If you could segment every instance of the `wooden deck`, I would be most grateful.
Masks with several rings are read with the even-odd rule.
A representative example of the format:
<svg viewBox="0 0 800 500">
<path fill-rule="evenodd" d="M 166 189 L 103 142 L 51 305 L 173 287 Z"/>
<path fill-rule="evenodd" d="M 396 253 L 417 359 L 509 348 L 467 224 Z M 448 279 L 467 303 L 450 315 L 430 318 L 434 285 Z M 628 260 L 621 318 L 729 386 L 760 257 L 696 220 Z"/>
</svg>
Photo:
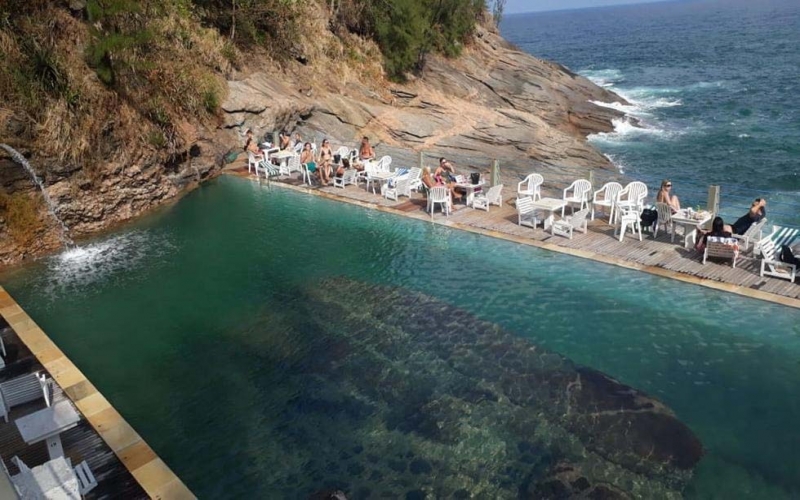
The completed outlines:
<svg viewBox="0 0 800 500">
<path fill-rule="evenodd" d="M 76 464 L 86 460 L 99 485 L 86 495 L 86 499 L 122 498 L 145 499 L 149 497 L 135 479 L 98 434 L 94 430 L 88 421 L 83 416 L 77 426 L 61 434 L 62 443 L 66 457 Z M 47 448 L 44 441 L 31 445 L 24 442 L 14 422 L 15 420 L 45 407 L 44 399 L 15 407 L 10 411 L 8 424 L 0 418 L 0 454 L 10 474 L 14 475 L 20 472 L 10 459 L 16 455 L 31 468 L 49 461 Z M 0 383 L 25 374 L 44 371 L 42 366 L 4 321 L 0 320 L 0 328 L 9 356 L 8 364 L 0 373 Z M 68 398 L 57 384 L 54 391 L 54 401 L 59 402 Z"/>
<path fill-rule="evenodd" d="M 75 465 L 86 460 L 99 485 L 86 495 L 85 499 L 194 499 L 194 495 L 85 377 L 22 309 L 4 289 L 0 286 L 0 331 L 7 350 L 6 365 L 0 372 L 0 383 L 26 374 L 38 372 L 44 373 L 55 381 L 54 402 L 69 400 L 80 413 L 79 425 L 60 434 L 65 455 Z M 29 467 L 41 465 L 49 460 L 45 441 L 29 445 L 24 442 L 14 422 L 18 418 L 44 408 L 46 403 L 42 399 L 12 408 L 7 422 L 0 418 L 0 454 L 11 476 L 20 472 L 10 459 L 17 455 Z"/>
<path fill-rule="evenodd" d="M 793 307 L 800 308 L 800 285 L 786 280 L 760 276 L 760 259 L 741 255 L 734 270 L 729 262 L 714 262 L 702 263 L 702 254 L 693 249 L 683 249 L 680 231 L 673 244 L 665 231 L 660 232 L 657 240 L 645 232 L 642 242 L 628 233 L 622 242 L 613 237 L 613 228 L 604 221 L 591 221 L 587 235 L 576 231 L 572 240 L 559 236 L 552 236 L 541 228 L 534 229 L 517 225 L 517 214 L 513 204 L 517 193 L 506 186 L 503 195 L 503 207 L 492 206 L 489 212 L 475 210 L 458 203 L 449 218 L 438 212 L 432 218 L 425 211 L 425 202 L 421 194 L 414 193 L 410 199 L 404 197 L 397 201 L 388 200 L 367 190 L 362 186 L 308 188 L 294 175 L 281 178 L 273 184 L 333 199 L 453 227 L 624 267 Z M 230 174 L 255 179 L 239 166 L 225 171 Z M 542 195 L 560 197 L 560 193 L 547 193 L 546 185 Z"/>
</svg>

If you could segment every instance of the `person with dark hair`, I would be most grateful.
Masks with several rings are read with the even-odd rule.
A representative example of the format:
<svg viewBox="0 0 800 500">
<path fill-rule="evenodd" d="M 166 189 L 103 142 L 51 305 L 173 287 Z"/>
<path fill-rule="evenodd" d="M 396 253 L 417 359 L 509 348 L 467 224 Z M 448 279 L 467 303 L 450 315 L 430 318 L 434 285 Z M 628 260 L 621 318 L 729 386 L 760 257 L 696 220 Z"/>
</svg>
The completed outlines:
<svg viewBox="0 0 800 500">
<path fill-rule="evenodd" d="M 756 198 L 752 203 L 750 208 L 747 213 L 738 219 L 734 224 L 730 226 L 730 231 L 740 235 L 745 233 L 749 229 L 751 225 L 763 219 L 766 215 L 766 200 L 762 198 Z"/>
<path fill-rule="evenodd" d="M 435 171 L 434 175 L 445 175 L 452 180 L 455 175 L 455 168 L 451 162 L 450 162 L 443 157 L 439 159 L 439 165 Z"/>
<path fill-rule="evenodd" d="M 281 151 L 287 150 L 291 148 L 291 135 L 285 130 L 280 133 L 279 138 L 279 147 Z"/>
<path fill-rule="evenodd" d="M 362 162 L 366 160 L 371 160 L 375 158 L 375 153 L 369 141 L 369 137 L 364 136 L 361 143 L 359 150 L 359 157 Z"/>
<path fill-rule="evenodd" d="M 703 233 L 702 237 L 697 240 L 696 249 L 701 251 L 704 250 L 709 236 L 722 237 L 731 237 L 732 233 L 730 232 L 729 227 L 725 225 L 723 219 L 718 216 L 713 219 L 711 231 Z"/>
<path fill-rule="evenodd" d="M 317 170 L 317 166 L 314 160 L 314 156 L 310 142 L 306 142 L 303 147 L 300 157 L 301 164 L 305 164 L 307 169 L 311 174 L 318 175 Z"/>
</svg>

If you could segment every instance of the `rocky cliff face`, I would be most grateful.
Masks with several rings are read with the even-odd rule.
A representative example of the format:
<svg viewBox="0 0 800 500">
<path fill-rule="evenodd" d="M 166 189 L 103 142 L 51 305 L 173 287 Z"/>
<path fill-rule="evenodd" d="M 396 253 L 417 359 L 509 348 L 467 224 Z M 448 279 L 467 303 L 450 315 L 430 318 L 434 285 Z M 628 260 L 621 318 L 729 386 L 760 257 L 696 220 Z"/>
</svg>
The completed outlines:
<svg viewBox="0 0 800 500">
<path fill-rule="evenodd" d="M 485 166 L 492 158 L 530 169 L 531 160 L 566 166 L 612 168 L 608 160 L 585 141 L 588 134 L 613 130 L 611 120 L 622 116 L 617 111 L 597 106 L 588 101 L 623 101 L 620 97 L 557 64 L 536 59 L 512 47 L 495 32 L 482 27 L 478 29 L 476 41 L 455 61 L 432 55 L 422 77 L 406 84 L 393 84 L 366 79 L 326 79 L 323 85 L 314 85 L 314 78 L 299 71 L 291 81 L 273 72 L 258 71 L 229 84 L 229 99 L 223 104 L 225 128 L 252 128 L 263 135 L 277 129 L 298 127 L 307 139 L 332 138 L 334 144 L 354 145 L 360 136 L 367 135 L 380 145 L 378 153 L 411 157 L 416 150 L 434 156 L 448 156 L 465 165 Z M 294 81 L 312 82 L 299 87 Z"/>
<path fill-rule="evenodd" d="M 74 238 L 89 234 L 131 218 L 178 195 L 219 172 L 224 152 L 241 147 L 241 129 L 252 128 L 261 136 L 283 128 L 299 130 L 307 140 L 330 137 L 335 145 L 355 146 L 362 135 L 371 136 L 379 154 L 390 154 L 401 164 L 417 161 L 418 151 L 431 156 L 448 156 L 460 165 L 483 169 L 494 159 L 500 159 L 508 183 L 518 180 L 519 174 L 534 169 L 550 176 L 575 176 L 575 168 L 613 168 L 606 158 L 585 141 L 588 134 L 612 130 L 612 119 L 621 116 L 617 111 L 597 106 L 588 101 L 618 101 L 622 99 L 557 64 L 538 60 L 512 47 L 495 32 L 479 26 L 475 43 L 465 49 L 463 56 L 454 60 L 431 55 L 423 75 L 403 85 L 387 82 L 380 70 L 380 54 L 364 40 L 356 56 L 363 63 L 329 56 L 333 46 L 343 54 L 350 50 L 326 29 L 326 17 L 322 13 L 314 21 L 323 35 L 307 40 L 298 63 L 280 68 L 257 56 L 248 59 L 249 70 L 240 72 L 230 81 L 218 124 L 182 123 L 178 127 L 182 149 L 168 153 L 155 146 L 133 147 L 98 136 L 97 147 L 102 148 L 104 161 L 89 168 L 59 163 L 14 143 L 38 172 L 47 172 L 44 179 L 49 194 Z M 28 223 L 27 237 L 21 238 L 11 230 L 12 221 L 0 218 L 0 265 L 9 265 L 57 248 L 60 244 L 53 222 L 25 171 L 0 151 L 0 194 L 26 193 L 38 206 L 36 220 Z M 0 112 L 0 127 L 20 127 Z"/>
</svg>

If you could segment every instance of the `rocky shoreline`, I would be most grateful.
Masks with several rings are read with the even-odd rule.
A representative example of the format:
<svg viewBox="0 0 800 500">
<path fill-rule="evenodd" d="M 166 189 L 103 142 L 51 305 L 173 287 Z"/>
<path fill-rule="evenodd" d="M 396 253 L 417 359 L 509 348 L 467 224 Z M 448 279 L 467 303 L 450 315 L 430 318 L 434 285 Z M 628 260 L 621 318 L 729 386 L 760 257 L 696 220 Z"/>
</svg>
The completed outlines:
<svg viewBox="0 0 800 500">
<path fill-rule="evenodd" d="M 609 161 L 586 141 L 588 134 L 613 131 L 612 120 L 624 116 L 616 110 L 595 105 L 589 101 L 624 102 L 622 98 L 559 65 L 534 58 L 513 47 L 492 30 L 478 26 L 476 41 L 456 60 L 432 55 L 423 76 L 400 85 L 366 74 L 320 78 L 318 66 L 298 64 L 279 70 L 258 71 L 255 67 L 270 67 L 266 60 L 228 82 L 228 93 L 216 125 L 186 123 L 178 124 L 187 150 L 168 152 L 152 147 L 135 149 L 126 144 L 108 144 L 97 138 L 107 160 L 102 165 L 87 166 L 60 164 L 53 158 L 40 157 L 22 144 L 11 144 L 27 157 L 35 170 L 46 164 L 45 185 L 72 237 L 86 236 L 131 219 L 176 197 L 220 173 L 226 151 L 239 151 L 242 129 L 252 128 L 263 137 L 278 129 L 299 130 L 307 140 L 331 139 L 334 144 L 354 145 L 361 135 L 370 135 L 380 154 L 390 154 L 402 164 L 417 164 L 419 151 L 431 156 L 446 156 L 469 170 L 485 170 L 494 158 L 501 161 L 509 181 L 534 168 L 556 177 L 566 168 L 574 178 L 575 169 L 613 168 Z M 0 267 L 18 264 L 60 248 L 56 225 L 40 202 L 27 239 L 12 237 L 9 221 L 0 216 Z M 0 153 L 0 188 L 11 196 L 21 192 L 36 201 L 36 189 L 24 169 Z M 22 125 L 0 113 L 6 131 Z"/>
</svg>

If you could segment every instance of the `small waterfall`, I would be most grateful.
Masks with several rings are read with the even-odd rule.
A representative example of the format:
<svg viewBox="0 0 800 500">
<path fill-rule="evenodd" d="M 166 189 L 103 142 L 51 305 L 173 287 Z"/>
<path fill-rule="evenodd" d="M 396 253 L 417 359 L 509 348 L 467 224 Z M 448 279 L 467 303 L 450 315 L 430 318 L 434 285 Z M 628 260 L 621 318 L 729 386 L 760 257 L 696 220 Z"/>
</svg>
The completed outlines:
<svg viewBox="0 0 800 500">
<path fill-rule="evenodd" d="M 40 190 L 51 215 L 59 225 L 60 231 L 59 235 L 62 242 L 67 248 L 76 246 L 69 236 L 69 229 L 65 223 L 58 216 L 56 210 L 56 206 L 48 194 L 42 181 L 35 172 L 24 156 L 14 149 L 6 144 L 0 142 L 0 147 L 8 152 L 14 161 L 20 164 L 30 175 L 32 179 Z"/>
</svg>

